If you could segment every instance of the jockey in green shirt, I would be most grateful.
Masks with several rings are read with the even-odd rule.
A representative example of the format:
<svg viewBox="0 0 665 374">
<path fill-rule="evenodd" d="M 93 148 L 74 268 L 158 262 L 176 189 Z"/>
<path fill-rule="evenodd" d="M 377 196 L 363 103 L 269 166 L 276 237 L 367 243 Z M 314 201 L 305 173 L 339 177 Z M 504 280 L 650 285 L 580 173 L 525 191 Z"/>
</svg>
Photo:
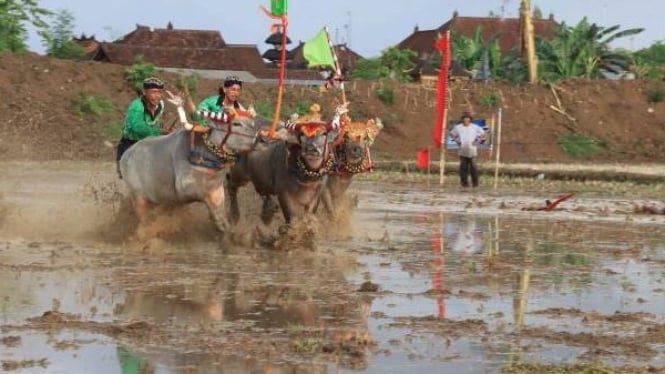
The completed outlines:
<svg viewBox="0 0 665 374">
<path fill-rule="evenodd" d="M 238 101 L 242 92 L 242 82 L 235 76 L 230 76 L 225 78 L 225 79 L 220 86 L 218 95 L 213 95 L 206 98 L 200 102 L 197 108 L 197 113 L 221 114 L 226 109 L 232 109 L 243 111 L 247 111 Z M 210 122 L 202 118 L 194 118 L 200 121 L 202 125 L 210 126 Z"/>
<path fill-rule="evenodd" d="M 142 95 L 131 102 L 128 108 L 122 132 L 122 137 L 118 143 L 116 159 L 119 167 L 119 162 L 124 152 L 128 149 L 135 143 L 147 137 L 162 135 L 164 133 L 162 129 L 162 117 L 165 107 L 162 98 L 164 87 L 164 82 L 157 78 L 151 77 L 143 80 L 143 91 Z M 121 177 L 118 167 L 118 173 L 121 179 Z"/>
</svg>

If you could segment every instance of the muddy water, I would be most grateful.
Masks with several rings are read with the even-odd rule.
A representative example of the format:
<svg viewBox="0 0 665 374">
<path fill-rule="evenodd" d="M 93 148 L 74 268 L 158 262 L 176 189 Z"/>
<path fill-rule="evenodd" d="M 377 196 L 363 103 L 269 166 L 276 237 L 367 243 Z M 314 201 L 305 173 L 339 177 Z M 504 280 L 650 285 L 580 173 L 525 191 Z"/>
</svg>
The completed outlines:
<svg viewBox="0 0 665 374">
<path fill-rule="evenodd" d="M 335 235 L 320 234 L 316 250 L 277 251 L 258 246 L 244 246 L 214 235 L 200 206 L 172 213 L 147 235 L 131 237 L 135 222 L 121 210 L 122 187 L 114 184 L 112 165 L 66 164 L 32 165 L 0 165 L 0 360 L 5 370 L 57 373 L 366 372 L 498 372 L 511 363 L 603 363 L 608 366 L 665 367 L 665 223 L 661 217 L 630 214 L 633 201 L 577 197 L 550 214 L 521 210 L 544 199 L 534 194 L 444 193 L 418 185 L 354 184 L 360 202 L 345 226 L 324 225 L 342 230 Z M 244 203 L 260 204 L 249 196 Z"/>
</svg>

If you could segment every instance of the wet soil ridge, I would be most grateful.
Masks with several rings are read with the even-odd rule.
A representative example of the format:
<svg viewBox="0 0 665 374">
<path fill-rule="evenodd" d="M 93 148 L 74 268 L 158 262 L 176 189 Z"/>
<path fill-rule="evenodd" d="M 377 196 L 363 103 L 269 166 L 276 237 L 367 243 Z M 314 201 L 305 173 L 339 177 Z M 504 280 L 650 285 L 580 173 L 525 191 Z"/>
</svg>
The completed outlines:
<svg viewBox="0 0 665 374">
<path fill-rule="evenodd" d="M 579 79 L 558 84 L 555 98 L 550 87 L 543 85 L 528 85 L 516 86 L 495 82 L 455 82 L 451 84 L 453 98 L 450 118 L 454 119 L 464 111 L 471 111 L 476 117 L 490 119 L 499 104 L 503 107 L 502 148 L 501 153 L 503 162 L 566 162 L 579 160 L 570 151 L 566 152 L 562 143 L 592 143 L 597 154 L 584 157 L 582 161 L 665 162 L 665 101 L 649 102 L 649 92 L 665 91 L 665 82 L 586 80 Z M 134 97 L 133 90 L 123 77 L 125 67 L 99 62 L 58 60 L 30 53 L 22 54 L 0 54 L 0 94 L 4 99 L 0 106 L 0 115 L 4 119 L 0 125 L 0 156 L 7 160 L 113 160 L 113 148 L 126 107 Z M 354 120 L 364 121 L 375 116 L 382 118 L 385 128 L 373 147 L 374 161 L 393 160 L 414 160 L 419 149 L 433 145 L 432 130 L 435 120 L 436 90 L 430 87 L 379 82 L 356 81 L 347 85 L 347 96 L 352 103 L 351 114 Z M 321 96 L 318 87 L 296 87 L 287 89 L 284 100 L 284 111 L 290 111 L 319 102 L 325 116 L 329 116 L 334 108 L 332 93 Z M 262 106 L 275 102 L 277 92 L 275 85 L 247 84 L 244 88 L 244 101 Z M 113 110 L 98 114 L 81 113 L 77 105 L 84 98 L 92 97 L 112 103 Z M 201 80 L 194 98 L 195 102 L 217 91 L 218 81 Z M 378 89 L 394 91 L 394 103 L 384 103 L 377 96 Z M 177 81 L 177 75 L 164 73 L 170 89 Z M 551 109 L 552 105 L 565 107 L 567 117 Z M 633 134 L 650 134 L 646 137 L 636 138 Z M 167 116 L 166 121 L 172 121 L 175 116 Z"/>
<path fill-rule="evenodd" d="M 145 322 L 136 322 L 123 324 L 109 323 L 82 320 L 79 316 L 67 313 L 63 313 L 49 310 L 45 312 L 40 316 L 27 319 L 28 324 L 22 325 L 6 325 L 0 326 L 2 330 L 12 331 L 29 330 L 56 331 L 65 330 L 77 330 L 103 334 L 111 337 L 118 338 L 122 336 L 127 337 L 143 337 L 151 334 L 155 331 L 152 326 Z"/>
</svg>

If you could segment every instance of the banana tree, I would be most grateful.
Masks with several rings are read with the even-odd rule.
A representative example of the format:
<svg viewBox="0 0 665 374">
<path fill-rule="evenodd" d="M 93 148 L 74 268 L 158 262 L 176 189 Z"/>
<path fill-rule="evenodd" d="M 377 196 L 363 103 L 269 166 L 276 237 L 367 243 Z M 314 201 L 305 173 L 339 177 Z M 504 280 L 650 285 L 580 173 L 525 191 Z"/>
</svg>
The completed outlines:
<svg viewBox="0 0 665 374">
<path fill-rule="evenodd" d="M 482 34 L 482 28 L 478 26 L 472 37 L 467 37 L 458 32 L 453 29 L 452 36 L 452 54 L 455 61 L 459 66 L 466 70 L 473 72 L 481 71 L 484 63 L 488 63 L 491 74 L 496 77 L 501 75 L 501 51 L 498 42 L 498 35 L 494 35 L 489 38 L 485 39 Z"/>
<path fill-rule="evenodd" d="M 614 72 L 618 69 L 627 69 L 631 65 L 632 57 L 624 51 L 614 50 L 608 45 L 617 39 L 634 35 L 644 31 L 640 28 L 620 30 L 618 25 L 606 28 L 588 22 L 584 17 L 576 26 L 572 27 L 562 24 L 557 30 L 553 39 L 549 41 L 538 39 L 537 44 L 537 50 L 540 62 L 540 74 L 543 79 L 547 80 L 566 79 L 580 77 L 588 78 L 601 76 L 601 71 L 605 70 Z"/>
</svg>

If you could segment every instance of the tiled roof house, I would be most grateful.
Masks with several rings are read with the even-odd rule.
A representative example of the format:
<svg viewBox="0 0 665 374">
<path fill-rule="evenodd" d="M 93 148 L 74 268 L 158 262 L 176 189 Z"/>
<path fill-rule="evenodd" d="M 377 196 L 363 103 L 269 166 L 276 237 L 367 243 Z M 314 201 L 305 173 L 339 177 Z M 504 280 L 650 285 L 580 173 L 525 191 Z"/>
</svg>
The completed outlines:
<svg viewBox="0 0 665 374">
<path fill-rule="evenodd" d="M 234 74 L 249 82 L 259 79 L 277 79 L 277 71 L 266 67 L 264 62 L 256 45 L 236 44 L 227 44 L 219 31 L 174 29 L 170 23 L 167 27 L 154 29 L 146 26 L 137 25 L 136 29 L 116 41 L 109 43 L 100 43 L 92 59 L 98 61 L 102 61 L 125 65 L 132 65 L 138 56 L 142 56 L 144 61 L 151 63 L 164 70 L 195 72 L 205 78 L 214 79 L 220 79 L 229 74 Z M 321 75 L 314 71 L 302 70 L 287 71 L 287 79 L 310 80 L 322 80 Z"/>
</svg>

